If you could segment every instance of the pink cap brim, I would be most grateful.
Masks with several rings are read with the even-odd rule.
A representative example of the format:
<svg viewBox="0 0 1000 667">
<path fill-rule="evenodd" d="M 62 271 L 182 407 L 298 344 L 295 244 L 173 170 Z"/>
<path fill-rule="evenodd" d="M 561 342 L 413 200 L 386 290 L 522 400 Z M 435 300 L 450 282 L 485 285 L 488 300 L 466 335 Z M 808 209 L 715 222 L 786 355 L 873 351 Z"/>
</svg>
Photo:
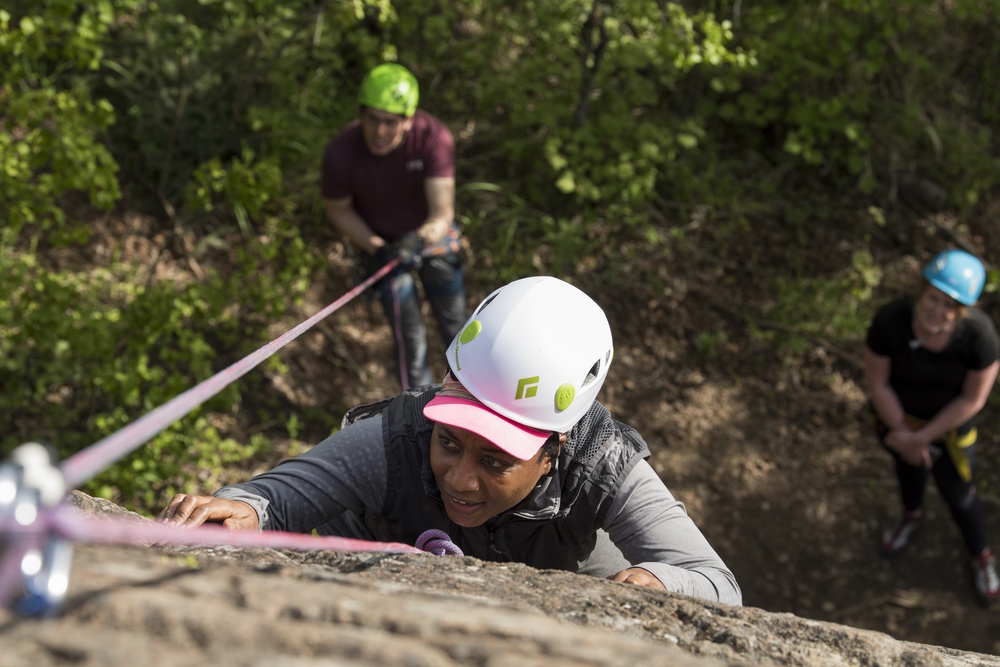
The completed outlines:
<svg viewBox="0 0 1000 667">
<path fill-rule="evenodd" d="M 460 398 L 438 395 L 423 408 L 423 414 L 430 420 L 470 431 L 477 434 L 518 459 L 527 460 L 534 457 L 552 433 L 523 426 L 498 414 L 481 403 Z"/>
</svg>

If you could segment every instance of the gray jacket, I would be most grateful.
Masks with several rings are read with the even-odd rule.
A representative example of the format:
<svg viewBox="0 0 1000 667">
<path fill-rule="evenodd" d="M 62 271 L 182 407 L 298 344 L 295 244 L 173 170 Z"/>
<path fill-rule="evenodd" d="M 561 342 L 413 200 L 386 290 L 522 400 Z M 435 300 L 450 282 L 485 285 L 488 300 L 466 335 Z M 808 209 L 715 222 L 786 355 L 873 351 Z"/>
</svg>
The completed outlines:
<svg viewBox="0 0 1000 667">
<path fill-rule="evenodd" d="M 392 400 L 354 410 L 346 416 L 344 428 L 300 457 L 286 461 L 249 482 L 222 489 L 215 495 L 252 504 L 264 529 L 317 533 L 412 544 L 428 528 L 443 530 L 467 554 L 484 560 L 521 562 L 532 566 L 608 576 L 631 566 L 641 567 L 653 573 L 669 590 L 739 605 L 742 598 L 734 577 L 644 459 L 650 455 L 646 444 L 634 429 L 613 420 L 607 410 L 597 402 L 573 428 L 551 474 L 543 478 L 528 497 L 515 507 L 476 528 L 459 527 L 448 519 L 428 462 L 431 427 L 421 409 L 433 396 L 436 386 L 405 392 Z"/>
</svg>

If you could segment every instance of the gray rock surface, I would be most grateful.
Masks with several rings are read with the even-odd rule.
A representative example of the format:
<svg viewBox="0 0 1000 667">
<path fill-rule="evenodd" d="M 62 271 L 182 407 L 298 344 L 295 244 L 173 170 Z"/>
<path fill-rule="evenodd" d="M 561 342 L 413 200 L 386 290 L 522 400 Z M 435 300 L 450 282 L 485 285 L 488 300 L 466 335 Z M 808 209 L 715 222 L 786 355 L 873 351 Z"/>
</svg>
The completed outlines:
<svg viewBox="0 0 1000 667">
<path fill-rule="evenodd" d="M 247 666 L 379 665 L 517 667 L 579 665 L 757 665 L 1000 666 L 998 657 L 900 641 L 884 634 L 747 607 L 738 608 L 567 573 L 448 556 L 318 552 L 220 547 L 167 547 L 136 545 L 77 545 L 67 602 L 59 615 L 43 620 L 21 618 L 0 610 L 0 654 L 6 667 L 171 665 L 232 665 Z M 70 501 L 81 513 L 136 521 L 147 520 L 110 503 L 74 491 Z"/>
</svg>

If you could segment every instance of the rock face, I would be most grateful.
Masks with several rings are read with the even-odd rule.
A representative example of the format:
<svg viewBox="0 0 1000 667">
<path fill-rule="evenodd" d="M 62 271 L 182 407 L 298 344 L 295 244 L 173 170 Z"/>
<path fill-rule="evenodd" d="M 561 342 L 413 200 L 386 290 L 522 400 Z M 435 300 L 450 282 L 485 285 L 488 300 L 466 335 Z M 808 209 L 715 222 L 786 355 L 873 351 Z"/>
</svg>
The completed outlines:
<svg viewBox="0 0 1000 667">
<path fill-rule="evenodd" d="M 896 640 L 884 634 L 752 608 L 733 607 L 572 574 L 450 556 L 316 552 L 220 547 L 161 547 L 145 545 L 77 545 L 66 605 L 58 616 L 42 620 L 26 619 L 1 610 L 0 652 L 7 667 L 177 665 L 303 666 L 328 665 L 488 666 L 651 665 L 705 666 L 712 665 L 971 665 L 1000 666 L 1000 658 Z M 147 520 L 112 504 L 74 491 L 70 501 L 81 513 L 137 521 Z"/>
</svg>

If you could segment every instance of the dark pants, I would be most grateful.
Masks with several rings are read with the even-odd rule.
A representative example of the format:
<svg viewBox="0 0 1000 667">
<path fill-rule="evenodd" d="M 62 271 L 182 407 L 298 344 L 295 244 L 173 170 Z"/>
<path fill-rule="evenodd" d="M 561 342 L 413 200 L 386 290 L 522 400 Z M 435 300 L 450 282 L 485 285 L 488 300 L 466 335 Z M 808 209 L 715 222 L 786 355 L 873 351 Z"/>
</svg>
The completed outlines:
<svg viewBox="0 0 1000 667">
<path fill-rule="evenodd" d="M 984 511 L 972 480 L 976 433 L 975 427 L 971 422 L 950 433 L 932 445 L 933 467 L 929 470 L 922 465 L 915 466 L 906 462 L 895 452 L 887 447 L 883 441 L 888 432 L 884 424 L 877 422 L 876 429 L 880 442 L 893 457 L 902 501 L 906 510 L 915 511 L 922 508 L 927 477 L 929 471 L 942 497 L 949 507 L 952 518 L 960 530 L 970 554 L 977 555 L 986 547 Z"/>
<path fill-rule="evenodd" d="M 375 288 L 377 296 L 382 304 L 394 336 L 397 368 L 403 390 L 435 382 L 429 369 L 427 335 L 421 310 L 422 303 L 416 282 L 418 275 L 425 296 L 428 301 L 444 346 L 448 347 L 466 321 L 466 300 L 462 258 L 459 252 L 449 251 L 424 258 L 419 269 L 392 274 L 378 283 Z"/>
</svg>

